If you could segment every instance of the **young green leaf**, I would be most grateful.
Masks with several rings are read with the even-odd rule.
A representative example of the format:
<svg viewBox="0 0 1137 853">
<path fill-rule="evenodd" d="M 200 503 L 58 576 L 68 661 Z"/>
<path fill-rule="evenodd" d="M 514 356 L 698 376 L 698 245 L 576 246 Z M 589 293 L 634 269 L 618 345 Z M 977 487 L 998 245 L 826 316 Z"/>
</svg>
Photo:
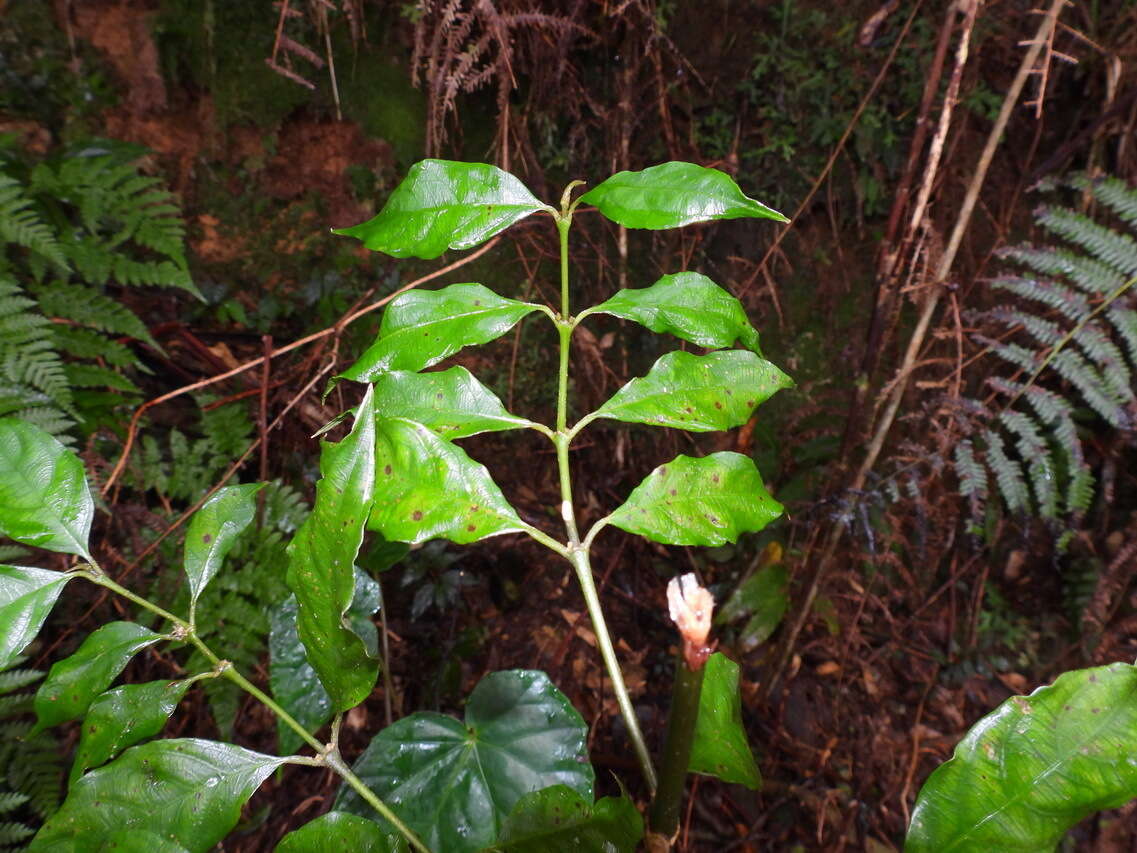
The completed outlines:
<svg viewBox="0 0 1137 853">
<path fill-rule="evenodd" d="M 88 769 L 99 766 L 113 758 L 126 748 L 159 733 L 165 726 L 190 684 L 188 680 L 164 681 L 124 685 L 103 693 L 92 702 L 80 730 L 81 734 L 70 776 L 70 786 Z"/>
<path fill-rule="evenodd" d="M 204 853 L 214 847 L 236 824 L 245 801 L 285 759 L 252 752 L 234 745 L 198 739 L 163 739 L 130 748 L 115 761 L 80 778 L 71 788 L 61 808 L 48 820 L 33 841 L 30 851 L 77 851 L 114 849 L 108 843 L 136 830 L 143 833 L 151 831 L 193 853 Z"/>
<path fill-rule="evenodd" d="M 13 566 L 0 564 L 0 671 L 10 665 L 37 635 L 63 588 L 72 577 L 67 574 L 38 568 Z"/>
<path fill-rule="evenodd" d="M 1013 696 L 973 727 L 956 748 L 953 757 L 934 771 L 919 793 L 905 843 L 906 852 L 969 850 L 1030 851 L 1053 850 L 1069 828 L 1094 811 L 1119 807 L 1137 794 L 1137 666 L 1120 663 L 1068 672 L 1028 696 Z"/>
<path fill-rule="evenodd" d="M 354 853 L 397 853 L 407 848 L 401 837 L 389 836 L 373 821 L 347 812 L 331 811 L 317 818 L 285 836 L 275 849 L 275 853 Z"/>
<path fill-rule="evenodd" d="M 372 390 L 369 386 L 358 409 L 352 432 L 338 444 L 323 443 L 321 461 L 321 480 L 317 483 L 314 507 L 288 547 L 289 562 L 285 581 L 298 601 L 297 628 L 309 660 L 332 700 L 333 711 L 346 711 L 363 701 L 370 692 L 378 675 L 378 662 L 369 655 L 363 642 L 348 625 L 345 616 L 352 602 L 355 588 L 354 563 L 362 542 L 365 525 L 374 500 L 375 460 L 375 424 Z"/>
<path fill-rule="evenodd" d="M 739 300 L 704 275 L 692 271 L 662 276 L 656 283 L 646 288 L 621 290 L 604 302 L 580 313 L 579 318 L 598 312 L 633 321 L 657 333 L 667 333 L 706 348 L 715 349 L 732 347 L 736 340 L 748 349 L 760 355 L 759 335 L 750 322 Z"/>
<path fill-rule="evenodd" d="M 761 787 L 761 776 L 750 749 L 742 723 L 738 665 L 717 651 L 706 660 L 704 678 L 689 765 L 690 771 L 714 776 L 728 783 L 741 784 L 755 790 Z"/>
<path fill-rule="evenodd" d="M 37 719 L 34 731 L 74 719 L 86 713 L 92 701 L 106 689 L 138 652 L 166 638 L 138 624 L 122 621 L 117 621 L 103 625 L 88 636 L 74 654 L 54 664 L 37 692 L 34 703 Z"/>
<path fill-rule="evenodd" d="M 383 373 L 392 370 L 419 371 L 448 357 L 466 346 L 484 344 L 503 335 L 525 316 L 539 309 L 537 305 L 502 297 L 480 284 L 454 284 L 436 291 L 411 290 L 394 300 L 387 308 L 376 340 L 341 377 L 354 381 L 371 382 Z"/>
<path fill-rule="evenodd" d="M 490 849 L 496 853 L 580 853 L 584 851 L 603 851 L 607 853 L 634 853 L 643 834 L 643 819 L 631 799 L 626 796 L 604 798 L 592 805 L 578 793 L 563 785 L 556 785 L 531 793 L 519 800 L 506 820 L 496 844 Z"/>
<path fill-rule="evenodd" d="M 226 486 L 216 492 L 192 517 L 186 535 L 185 544 L 184 567 L 189 583 L 192 609 L 204 588 L 216 574 L 222 562 L 240 535 L 253 519 L 256 509 L 255 496 L 265 483 Z"/>
<path fill-rule="evenodd" d="M 386 539 L 413 544 L 435 538 L 443 538 L 465 544 L 503 533 L 523 531 L 526 526 L 506 500 L 484 466 L 474 461 L 460 448 L 449 443 L 421 424 L 401 418 L 380 418 L 377 423 L 376 460 L 377 498 L 368 523 L 370 529 L 379 531 Z"/>
<path fill-rule="evenodd" d="M 720 171 L 690 163 L 673 161 L 638 171 L 620 171 L 582 196 L 578 201 L 596 206 L 605 217 L 626 227 L 658 230 L 682 227 L 689 224 L 721 219 L 744 218 L 767 218 L 782 222 L 789 222 L 782 214 L 745 195 L 730 176 Z"/>
<path fill-rule="evenodd" d="M 94 509 L 82 463 L 76 455 L 44 430 L 16 418 L 0 418 L 0 533 L 22 543 L 58 552 L 75 554 L 89 561 L 88 540 Z"/>
<path fill-rule="evenodd" d="M 334 233 L 359 238 L 368 249 L 399 257 L 436 258 L 448 249 L 467 249 L 484 242 L 522 218 L 540 210 L 556 212 L 535 197 L 516 177 L 492 165 L 428 159 L 415 164 L 392 194 L 379 214 L 365 223 L 342 229 L 333 229 Z"/>
<path fill-rule="evenodd" d="M 473 853 L 492 843 L 509 812 L 524 795 L 552 785 L 564 785 L 591 802 L 594 776 L 586 751 L 587 727 L 580 715 L 542 672 L 532 671 L 502 671 L 485 676 L 470 695 L 464 723 L 437 713 L 418 712 L 397 722 L 378 733 L 353 767 L 356 774 L 435 850 L 451 853 Z M 333 808 L 369 817 L 375 814 L 347 785 L 342 787 Z"/>
<path fill-rule="evenodd" d="M 632 492 L 627 501 L 603 521 L 660 543 L 678 545 L 719 545 L 736 541 L 741 534 L 760 530 L 782 513 L 782 506 L 769 495 L 753 462 L 749 457 L 733 452 L 719 452 L 703 458 L 694 458 L 683 455 L 656 469 Z"/>
<path fill-rule="evenodd" d="M 698 356 L 682 351 L 667 353 L 656 362 L 646 376 L 633 379 L 620 389 L 591 416 L 696 431 L 726 430 L 745 423 L 759 404 L 781 389 L 792 385 L 791 380 L 774 365 L 747 350 L 726 350 Z"/>
<path fill-rule="evenodd" d="M 788 607 L 788 572 L 783 564 L 776 564 L 763 567 L 744 581 L 734 592 L 716 615 L 715 624 L 725 624 L 743 619 L 748 619 L 739 636 L 739 645 L 743 651 L 750 651 L 769 637 L 780 622 Z"/>
</svg>

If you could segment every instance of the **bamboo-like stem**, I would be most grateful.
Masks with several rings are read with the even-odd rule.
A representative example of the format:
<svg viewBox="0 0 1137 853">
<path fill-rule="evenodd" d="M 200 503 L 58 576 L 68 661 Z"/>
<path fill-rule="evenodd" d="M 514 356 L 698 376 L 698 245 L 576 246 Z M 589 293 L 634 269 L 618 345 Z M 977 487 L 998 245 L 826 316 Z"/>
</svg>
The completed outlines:
<svg viewBox="0 0 1137 853">
<path fill-rule="evenodd" d="M 652 832 L 672 839 L 677 833 L 682 802 L 693 743 L 705 668 L 701 666 L 696 670 L 690 669 L 681 651 L 676 658 L 676 671 L 660 769 L 659 784 L 650 810 L 649 823 Z"/>
</svg>

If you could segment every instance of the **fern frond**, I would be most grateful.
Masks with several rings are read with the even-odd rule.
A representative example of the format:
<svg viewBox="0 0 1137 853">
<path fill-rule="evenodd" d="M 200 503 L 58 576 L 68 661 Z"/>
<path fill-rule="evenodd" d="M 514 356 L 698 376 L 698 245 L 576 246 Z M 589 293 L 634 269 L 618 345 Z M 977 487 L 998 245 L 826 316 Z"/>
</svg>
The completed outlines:
<svg viewBox="0 0 1137 853">
<path fill-rule="evenodd" d="M 1112 177 L 1091 179 L 1083 175 L 1071 179 L 1070 185 L 1078 189 L 1091 192 L 1095 199 L 1101 202 L 1111 209 L 1127 224 L 1137 225 L 1137 193 L 1122 180 Z"/>
<path fill-rule="evenodd" d="M 1057 472 L 1050 449 L 1034 421 L 1022 412 L 1014 411 L 1003 411 L 998 419 L 1008 431 L 1017 436 L 1016 447 L 1021 459 L 1026 460 L 1026 469 L 1034 495 L 1036 509 L 1043 518 L 1055 519 L 1058 514 Z"/>
<path fill-rule="evenodd" d="M 1086 296 L 1055 280 L 1036 279 L 1028 279 L 1018 276 L 1000 276 L 992 280 L 991 284 L 996 289 L 1003 290 L 1013 293 L 1023 299 L 1039 302 L 1058 311 L 1075 323 L 1083 320 L 1093 310 Z"/>
<path fill-rule="evenodd" d="M 112 367 L 129 367 L 146 372 L 150 372 L 129 347 L 120 341 L 109 338 L 94 330 L 70 325 L 52 324 L 54 337 L 61 352 L 78 359 L 101 361 Z"/>
<path fill-rule="evenodd" d="M 1000 256 L 1021 264 L 1044 276 L 1063 276 L 1089 295 L 1099 295 L 1113 292 L 1122 285 L 1125 279 L 1115 268 L 1093 257 L 1074 253 L 1068 249 L 1040 248 L 1021 246 L 1000 251 Z"/>
<path fill-rule="evenodd" d="M 1030 496 L 1019 463 L 1008 456 L 1002 439 L 998 432 L 987 428 L 983 433 L 984 440 L 987 446 L 987 461 L 995 475 L 997 485 L 1007 507 L 1012 513 L 1022 513 L 1028 511 L 1030 506 Z"/>
<path fill-rule="evenodd" d="M 29 798 L 27 795 L 17 792 L 4 792 L 0 794 L 0 815 L 12 811 L 27 802 Z"/>
<path fill-rule="evenodd" d="M 45 259 L 65 274 L 71 272 L 66 258 L 53 230 L 42 218 L 34 208 L 34 201 L 19 182 L 10 176 L 0 173 L 0 241 L 25 248 Z"/>
<path fill-rule="evenodd" d="M 1137 274 L 1137 244 L 1132 237 L 1115 231 L 1094 221 L 1088 217 L 1069 209 L 1060 207 L 1043 207 L 1036 214 L 1036 220 L 1051 231 L 1073 243 L 1081 246 L 1092 254 L 1120 271 L 1126 279 Z"/>
<path fill-rule="evenodd" d="M 34 290 L 42 311 L 49 316 L 69 319 L 83 326 L 111 334 L 128 336 L 160 349 L 141 320 L 123 304 L 93 288 L 71 283 L 56 283 L 49 287 L 39 287 Z"/>
<path fill-rule="evenodd" d="M 7 849 L 19 844 L 35 834 L 36 830 L 22 823 L 13 821 L 0 823 L 0 847 Z"/>
<path fill-rule="evenodd" d="M 985 468 L 975 458 L 973 445 L 970 439 L 964 439 L 957 444 L 955 448 L 954 457 L 956 472 L 960 482 L 960 492 L 966 497 L 984 501 L 987 496 L 988 482 Z"/>
<path fill-rule="evenodd" d="M 141 395 L 141 391 L 136 384 L 126 377 L 111 369 L 91 364 L 72 363 L 65 365 L 65 371 L 70 385 L 74 388 L 108 388 L 136 395 Z"/>
<path fill-rule="evenodd" d="M 1113 390 L 1100 372 L 1079 353 L 1069 348 L 1060 351 L 1049 360 L 1048 364 L 1065 379 L 1077 388 L 1089 406 L 1111 425 L 1120 429 L 1127 428 L 1130 417 L 1124 410 L 1125 400 L 1114 397 L 1104 392 Z"/>
<path fill-rule="evenodd" d="M 1137 365 L 1137 312 L 1130 308 L 1114 303 L 1104 313 L 1113 328 L 1125 344 L 1130 359 Z"/>
</svg>

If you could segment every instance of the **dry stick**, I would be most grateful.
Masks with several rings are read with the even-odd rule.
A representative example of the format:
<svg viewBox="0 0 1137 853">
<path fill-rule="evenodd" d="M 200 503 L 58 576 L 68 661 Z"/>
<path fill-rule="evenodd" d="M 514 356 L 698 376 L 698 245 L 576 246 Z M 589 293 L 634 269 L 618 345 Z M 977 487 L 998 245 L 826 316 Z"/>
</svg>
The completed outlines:
<svg viewBox="0 0 1137 853">
<path fill-rule="evenodd" d="M 343 318 L 334 325 L 305 337 L 272 352 L 272 357 L 276 357 L 313 342 L 338 333 L 359 318 L 383 306 L 402 293 L 426 283 L 471 262 L 493 248 L 501 238 L 496 237 L 478 250 L 448 265 L 408 283 L 374 303 Z M 263 363 L 266 357 L 262 356 L 224 373 L 179 388 L 148 401 L 138 408 L 132 416 L 122 454 L 101 490 L 102 495 L 107 495 L 124 468 L 133 446 L 140 419 L 147 409 L 187 393 L 198 390 L 249 370 Z"/>
</svg>

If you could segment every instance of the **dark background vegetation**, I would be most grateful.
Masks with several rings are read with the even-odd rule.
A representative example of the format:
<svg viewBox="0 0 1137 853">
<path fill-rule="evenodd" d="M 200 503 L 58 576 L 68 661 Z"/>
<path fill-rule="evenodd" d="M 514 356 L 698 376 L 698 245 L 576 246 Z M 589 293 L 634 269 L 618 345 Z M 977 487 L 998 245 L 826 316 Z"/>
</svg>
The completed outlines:
<svg viewBox="0 0 1137 853">
<path fill-rule="evenodd" d="M 1037 181 L 1077 171 L 1132 180 L 1137 172 L 1137 5 L 1131 0 L 1077 0 L 1061 13 L 1062 26 L 1016 107 L 947 281 L 931 276 L 989 131 L 1040 16 L 1027 0 L 989 0 L 979 10 L 941 162 L 931 165 L 926 142 L 909 157 L 914 133 L 939 121 L 963 16 L 954 3 L 797 0 L 503 0 L 290 2 L 291 15 L 265 0 L 0 0 L 0 132 L 5 168 L 15 172 L 93 145 L 124 151 L 176 193 L 186 224 L 190 271 L 204 301 L 175 290 L 106 287 L 144 321 L 156 345 L 134 344 L 139 391 L 90 404 L 71 432 L 99 486 L 121 456 L 129 416 L 140 403 L 214 376 L 314 332 L 440 265 L 373 257 L 328 230 L 368 219 L 411 164 L 426 155 L 498 163 L 552 202 L 566 183 L 682 158 L 729 171 L 748 194 L 795 217 L 791 229 L 750 221 L 626 236 L 585 211 L 573 232 L 576 306 L 685 268 L 705 272 L 742 298 L 769 357 L 797 380 L 736 434 L 715 437 L 597 425 L 578 446 L 573 471 L 586 524 L 610 510 L 653 466 L 677 453 L 752 452 L 787 516 L 764 533 L 714 551 L 656 546 L 610 531 L 598 540 L 598 579 L 649 739 L 661 738 L 674 640 L 662 594 L 668 578 L 695 569 L 722 601 L 757 568 L 781 564 L 788 579 L 788 611 L 769 639 L 754 645 L 743 620 L 719 627 L 722 648 L 742 664 L 744 716 L 766 783 L 759 794 L 695 779 L 683 850 L 898 850 L 916 791 L 970 724 L 1011 694 L 1028 691 L 1066 669 L 1136 656 L 1137 593 L 1130 577 L 1137 532 L 1132 433 L 1085 417 L 1078 422 L 1098 487 L 1088 509 L 1057 522 L 992 501 L 978 513 L 961 495 L 952 448 L 974 429 L 959 400 L 980 395 L 997 362 L 974 338 L 976 310 L 990 307 L 1000 248 L 1040 237 L 1032 219 Z M 262 441 L 236 474 L 243 481 L 272 480 L 259 525 L 203 602 L 198 621 L 214 625 L 211 642 L 263 679 L 267 607 L 283 598 L 283 545 L 303 514 L 317 473 L 316 430 L 354 400 L 342 386 L 325 404 L 308 384 L 321 370 L 348 365 L 378 328 L 375 313 L 256 369 L 149 407 L 129 462 L 96 522 L 97 554 L 113 575 L 171 601 L 178 593 L 180 518 L 255 440 Z M 432 542 L 385 576 L 396 712 L 455 709 L 485 671 L 516 667 L 545 669 L 590 723 L 601 787 L 638 779 L 568 565 L 510 536 L 467 549 Z M 555 339 L 537 322 L 462 358 L 515 412 L 550 420 Z M 480 281 L 507 294 L 556 304 L 555 229 L 537 216 L 512 229 L 509 240 L 443 281 Z M 555 464 L 543 439 L 508 432 L 467 442 L 529 520 L 556 529 Z M 225 849 L 259 851 L 326 808 L 334 791 L 332 775 L 291 770 L 267 783 Z M 668 345 L 614 322 L 583 336 L 572 370 L 576 411 L 590 411 Z M 273 750 L 275 725 L 262 710 L 220 686 L 188 695 L 170 732 L 230 735 L 248 746 Z M 861 483 L 854 479 L 923 302 L 938 288 L 942 297 L 883 451 Z M 44 668 L 122 606 L 66 596 L 28 664 Z M 1087 820 L 1067 840 L 1068 850 L 1134 850 L 1132 809 Z M 882 244 L 899 244 L 919 186 L 927 178 L 932 201 L 890 276 L 881 273 Z M 347 719 L 346 754 L 383 724 L 381 689 Z M 132 663 L 132 676 L 169 677 L 177 665 L 155 656 Z M 65 755 L 76 739 L 67 731 L 43 749 Z M 946 70 L 933 73 L 937 45 L 946 31 Z"/>
</svg>

